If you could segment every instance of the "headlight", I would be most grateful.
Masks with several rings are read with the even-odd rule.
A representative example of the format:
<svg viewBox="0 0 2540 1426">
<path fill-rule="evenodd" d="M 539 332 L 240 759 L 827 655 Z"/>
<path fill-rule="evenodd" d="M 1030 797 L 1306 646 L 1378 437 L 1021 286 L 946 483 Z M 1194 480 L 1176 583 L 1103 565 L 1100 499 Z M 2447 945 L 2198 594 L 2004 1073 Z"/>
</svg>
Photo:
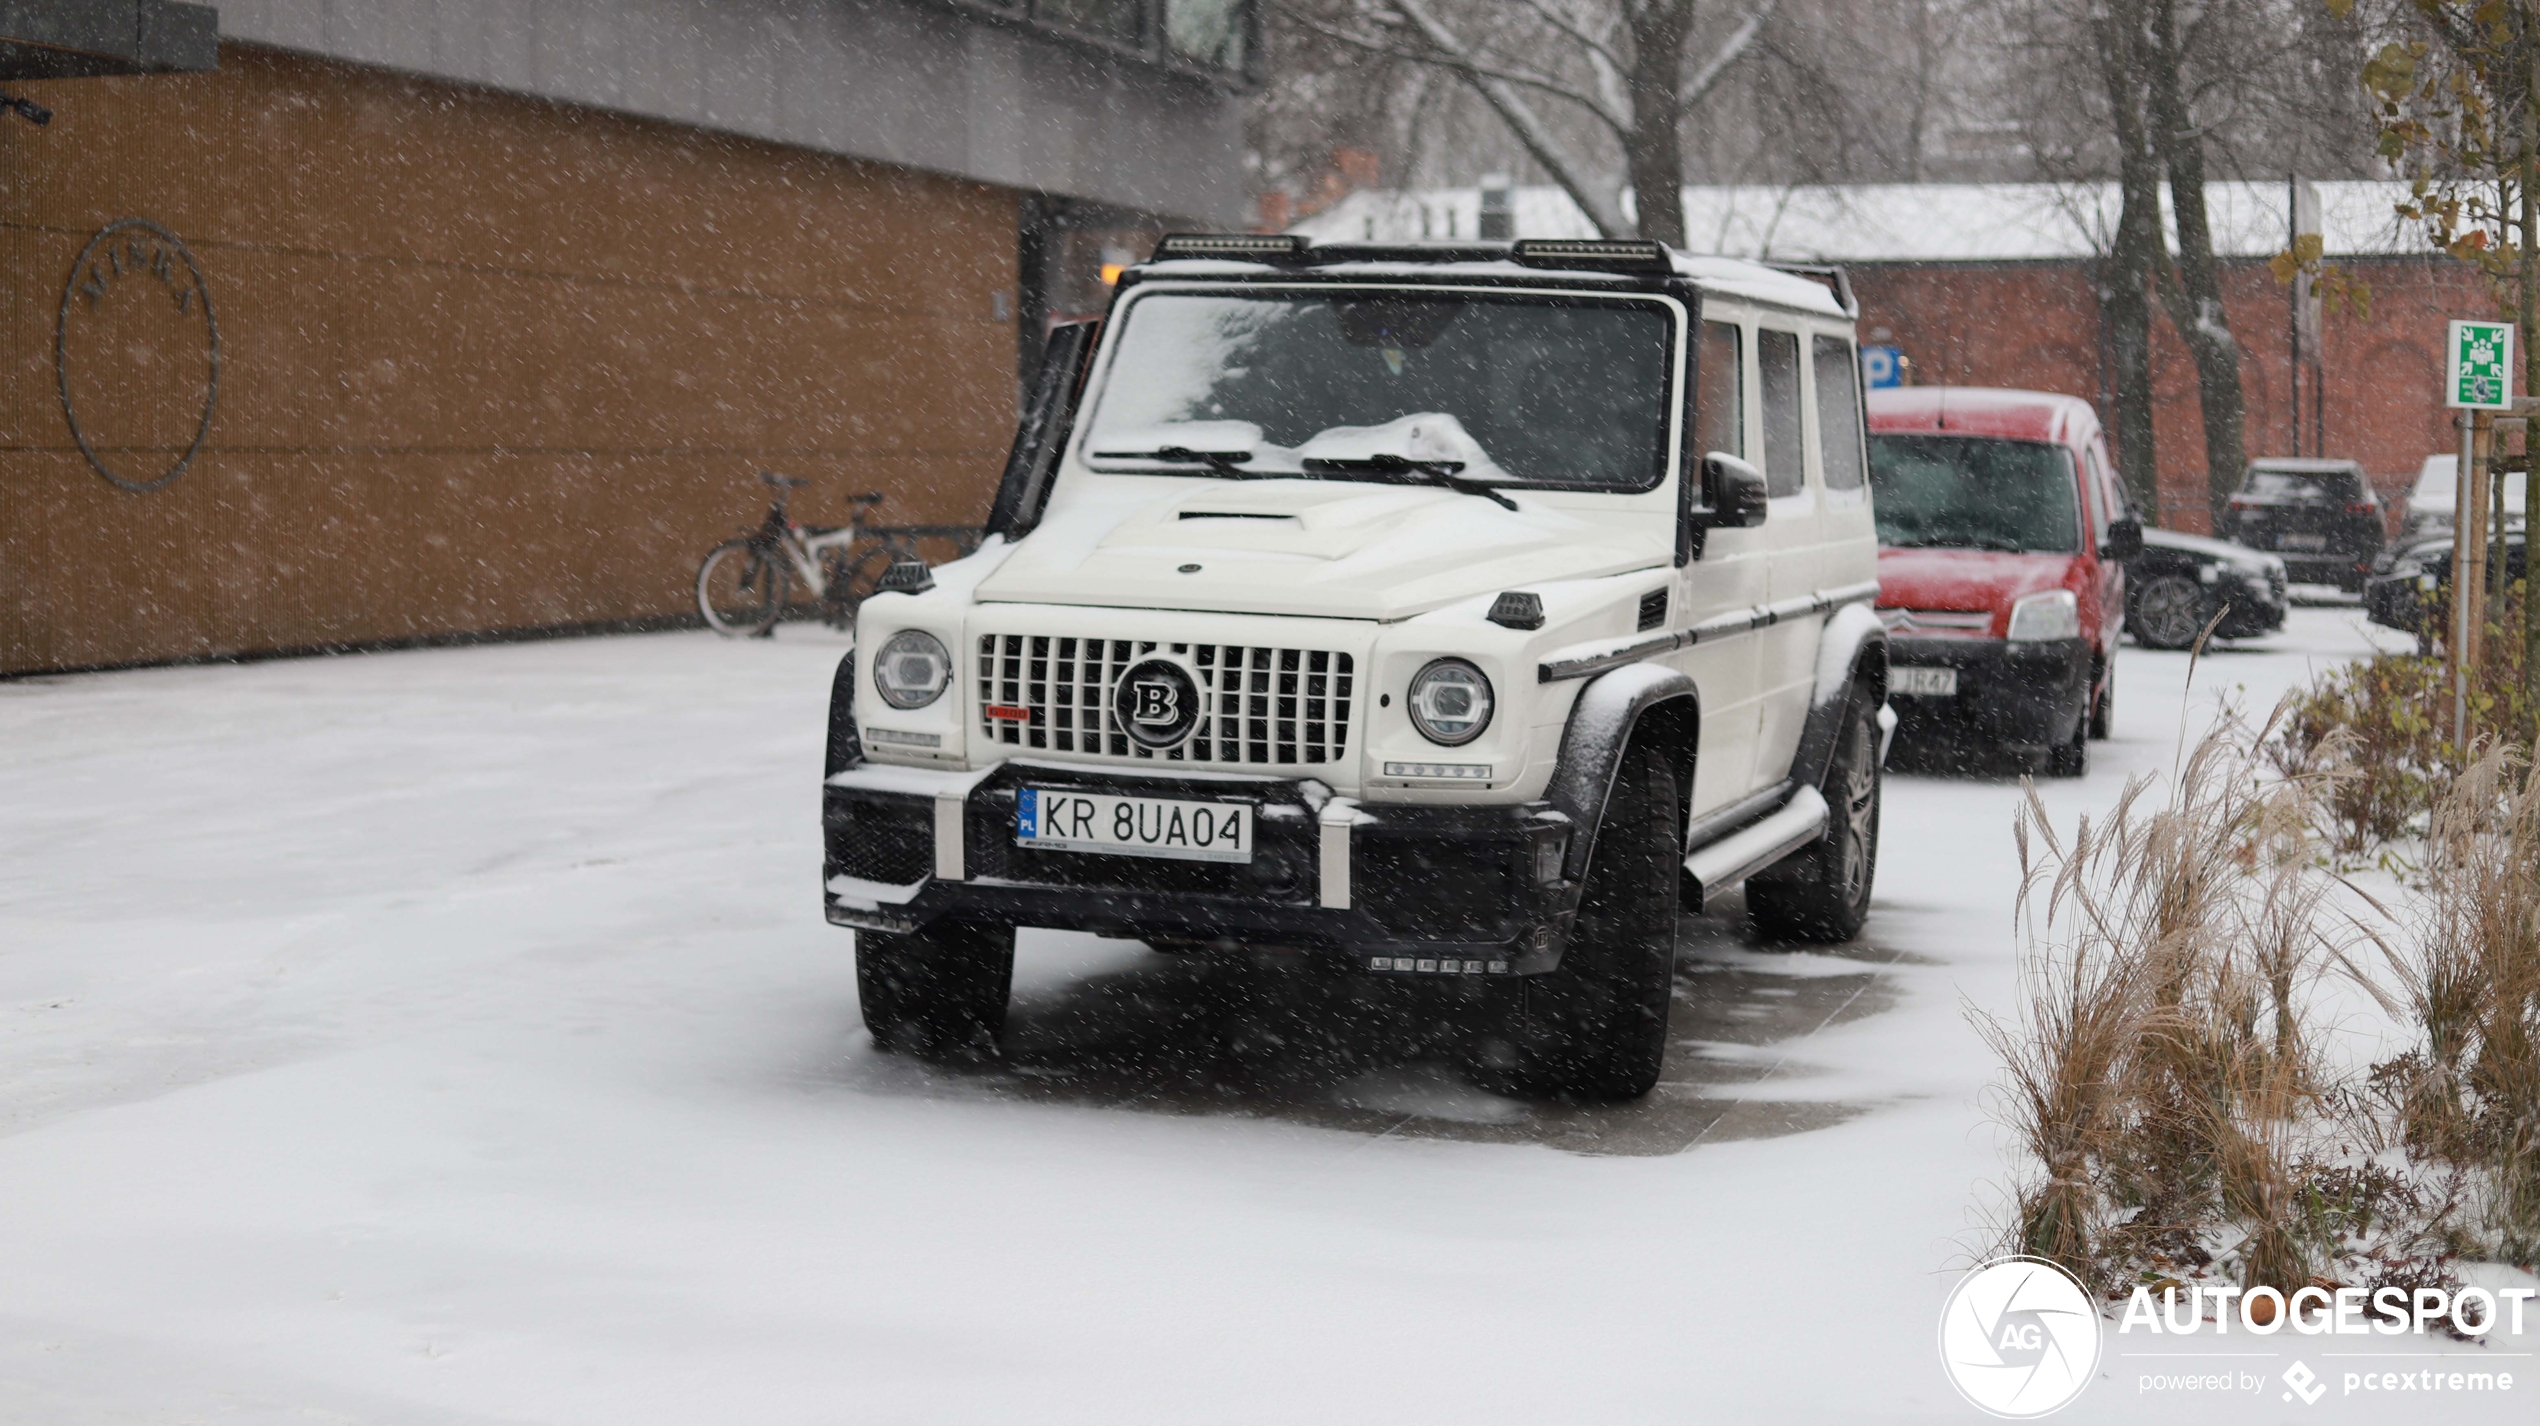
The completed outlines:
<svg viewBox="0 0 2540 1426">
<path fill-rule="evenodd" d="M 2077 597 L 2070 590 L 2053 590 L 2028 596 L 2018 601 L 2013 608 L 2007 635 L 2012 641 L 2038 641 L 2079 637 Z"/>
<path fill-rule="evenodd" d="M 1491 683 L 1477 667 L 1461 659 L 1441 658 L 1423 667 L 1411 682 L 1407 700 L 1410 717 L 1422 735 L 1438 745 L 1455 746 L 1471 742 L 1483 732 L 1491 719 L 1494 703 Z"/>
<path fill-rule="evenodd" d="M 951 682 L 951 660 L 943 644 L 933 636 L 920 630 L 905 629 L 889 637 L 873 660 L 873 678 L 877 690 L 888 705 L 905 710 L 925 707 L 939 699 Z"/>
</svg>

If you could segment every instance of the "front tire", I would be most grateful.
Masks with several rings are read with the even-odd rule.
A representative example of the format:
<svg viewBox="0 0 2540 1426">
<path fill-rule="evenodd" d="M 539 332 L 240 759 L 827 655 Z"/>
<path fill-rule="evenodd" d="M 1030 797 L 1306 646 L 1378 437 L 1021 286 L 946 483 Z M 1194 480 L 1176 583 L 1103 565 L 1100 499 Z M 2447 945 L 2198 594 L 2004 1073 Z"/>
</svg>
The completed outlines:
<svg viewBox="0 0 2540 1426">
<path fill-rule="evenodd" d="M 2165 573 L 2150 579 L 2135 595 L 2131 627 L 2138 641 L 2151 649 L 2182 650 L 2192 647 L 2205 625 L 2204 594 L 2200 584 L 2178 573 Z"/>
<path fill-rule="evenodd" d="M 913 934 L 856 931 L 856 971 L 863 1017 L 879 1049 L 940 1061 L 977 1061 L 999 1057 L 1009 1000 L 1014 956 L 1014 928 L 945 920 Z"/>
<path fill-rule="evenodd" d="M 1598 830 L 1578 915 L 1559 968 L 1526 981 L 1518 1043 L 1518 1087 L 1529 1092 L 1589 1101 L 1629 1100 L 1644 1096 L 1656 1084 L 1663 1062 L 1672 997 L 1682 833 L 1675 769 L 1661 748 L 1637 741 L 1626 748 Z"/>
<path fill-rule="evenodd" d="M 1864 695 L 1856 691 L 1821 790 L 1829 809 L 1829 827 L 1821 839 L 1746 887 L 1746 900 L 1756 931 L 1767 939 L 1826 943 L 1844 942 L 1857 937 L 1866 921 L 1875 877 L 1883 772 L 1879 762 L 1875 712 Z"/>
<path fill-rule="evenodd" d="M 786 573 L 773 552 L 757 548 L 751 540 L 731 540 L 713 549 L 701 565 L 696 581 L 697 606 L 707 625 L 726 638 L 769 633 L 781 612 Z"/>
</svg>

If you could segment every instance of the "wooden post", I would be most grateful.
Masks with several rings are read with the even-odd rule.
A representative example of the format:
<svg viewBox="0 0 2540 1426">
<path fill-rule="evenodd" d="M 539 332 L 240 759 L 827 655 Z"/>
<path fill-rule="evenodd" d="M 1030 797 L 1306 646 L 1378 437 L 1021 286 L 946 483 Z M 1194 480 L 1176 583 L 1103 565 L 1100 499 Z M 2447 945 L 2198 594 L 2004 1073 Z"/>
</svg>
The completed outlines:
<svg viewBox="0 0 2540 1426">
<path fill-rule="evenodd" d="M 2456 492 L 2456 518 L 2463 528 L 2461 541 L 2469 563 L 2455 570 L 2455 599 L 2463 605 L 2463 683 L 2475 682 L 2481 662 L 2486 615 L 2487 515 L 2490 459 L 2494 440 L 2492 415 L 2484 410 L 2474 413 L 2469 473 Z M 2465 740 L 2467 724 L 2464 720 L 2462 732 Z"/>
<path fill-rule="evenodd" d="M 2463 577 L 2467 561 L 2467 522 L 2462 508 L 2468 503 L 2473 435 L 2473 412 L 2463 408 L 2458 415 L 2459 452 L 2456 465 L 2454 534 L 2451 567 L 2449 625 L 2446 654 L 2450 666 L 2453 691 L 2453 727 L 2455 744 L 2467 744 L 2467 668 L 2464 656 L 2467 645 L 2467 602 L 2462 596 Z"/>
</svg>

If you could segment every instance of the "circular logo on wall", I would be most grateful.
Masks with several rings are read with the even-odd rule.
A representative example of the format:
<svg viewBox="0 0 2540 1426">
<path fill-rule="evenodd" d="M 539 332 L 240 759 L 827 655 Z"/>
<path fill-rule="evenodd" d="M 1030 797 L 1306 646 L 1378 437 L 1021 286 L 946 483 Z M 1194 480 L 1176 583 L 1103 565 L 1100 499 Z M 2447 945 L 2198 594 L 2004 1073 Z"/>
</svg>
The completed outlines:
<svg viewBox="0 0 2540 1426">
<path fill-rule="evenodd" d="M 2044 1416 L 2072 1402 L 2094 1376 L 2102 1352 L 2102 1322 L 2095 1304 L 2076 1279 L 2052 1263 L 2029 1257 L 2005 1257 L 1979 1266 L 1957 1285 L 1942 1313 L 1939 1338 L 1941 1358 L 1951 1381 L 1970 1403 L 1994 1416 L 2016 1419 Z"/>
<path fill-rule="evenodd" d="M 1115 724 L 1134 741 L 1151 750 L 1164 751 L 1183 745 L 1197 728 L 1202 702 L 1193 675 L 1179 663 L 1166 658 L 1148 658 L 1131 665 L 1120 675 L 1113 688 L 1112 714 Z"/>
<path fill-rule="evenodd" d="M 204 276 L 184 243 L 167 229 L 146 219 L 126 218 L 101 228 L 81 251 L 62 294 L 56 337 L 57 386 L 65 420 L 82 453 L 96 472 L 122 489 L 140 492 L 161 488 L 181 475 L 202 447 L 216 406 L 220 367 L 218 333 Z"/>
</svg>

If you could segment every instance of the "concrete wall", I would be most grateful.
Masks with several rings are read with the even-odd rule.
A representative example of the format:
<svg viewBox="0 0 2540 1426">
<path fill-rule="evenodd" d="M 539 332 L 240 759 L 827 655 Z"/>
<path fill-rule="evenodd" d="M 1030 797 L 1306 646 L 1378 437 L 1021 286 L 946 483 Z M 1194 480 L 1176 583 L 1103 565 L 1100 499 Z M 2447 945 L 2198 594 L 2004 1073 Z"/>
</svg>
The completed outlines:
<svg viewBox="0 0 2540 1426">
<path fill-rule="evenodd" d="M 900 521 L 979 520 L 1009 439 L 1014 408 L 1017 197 L 1006 189 L 232 43 L 217 74 L 27 84 L 58 116 L 51 128 L 0 124 L 0 672 L 673 615 L 686 611 L 698 556 L 764 509 L 761 466 L 815 480 L 797 506 L 808 521 L 841 516 L 840 494 L 880 488 Z M 165 468 L 193 434 L 208 384 L 204 293 L 219 327 L 219 394 L 203 451 L 166 489 L 133 495 L 102 479 L 75 445 L 58 388 L 66 369 L 82 427 L 110 467 L 141 477 Z M 182 239 L 201 282 L 146 229 L 78 259 L 106 224 L 137 215 Z M 56 321 L 67 307 L 65 364 L 56 368 Z"/>
<path fill-rule="evenodd" d="M 1220 86 L 910 0 L 227 0 L 219 6 L 224 36 L 531 96 L 618 111 L 973 180 L 1218 223 L 1243 221 L 1241 101 Z"/>
<path fill-rule="evenodd" d="M 2021 387 L 2075 394 L 2100 404 L 2103 419 L 2113 421 L 2111 377 L 2102 370 L 2099 302 L 2089 273 L 2080 262 L 1851 264 L 1865 338 L 1902 346 L 1918 382 Z M 2324 419 L 2315 427 L 2312 388 L 2305 379 L 2298 453 L 2357 458 L 2393 509 L 2426 455 L 2453 449 L 2456 442 L 2439 390 L 2447 320 L 2492 315 L 2492 304 L 2476 271 L 2467 264 L 2432 258 L 2340 258 L 2340 265 L 2368 282 L 2373 294 L 2370 318 L 2331 312 L 2323 327 Z M 2225 267 L 2225 293 L 2230 325 L 2241 343 L 2246 447 L 2251 456 L 2295 454 L 2286 296 L 2261 262 L 2235 261 Z M 2163 315 L 2153 317 L 2155 422 L 2162 525 L 2202 533 L 2210 529 L 2203 438 L 2193 363 Z"/>
</svg>

